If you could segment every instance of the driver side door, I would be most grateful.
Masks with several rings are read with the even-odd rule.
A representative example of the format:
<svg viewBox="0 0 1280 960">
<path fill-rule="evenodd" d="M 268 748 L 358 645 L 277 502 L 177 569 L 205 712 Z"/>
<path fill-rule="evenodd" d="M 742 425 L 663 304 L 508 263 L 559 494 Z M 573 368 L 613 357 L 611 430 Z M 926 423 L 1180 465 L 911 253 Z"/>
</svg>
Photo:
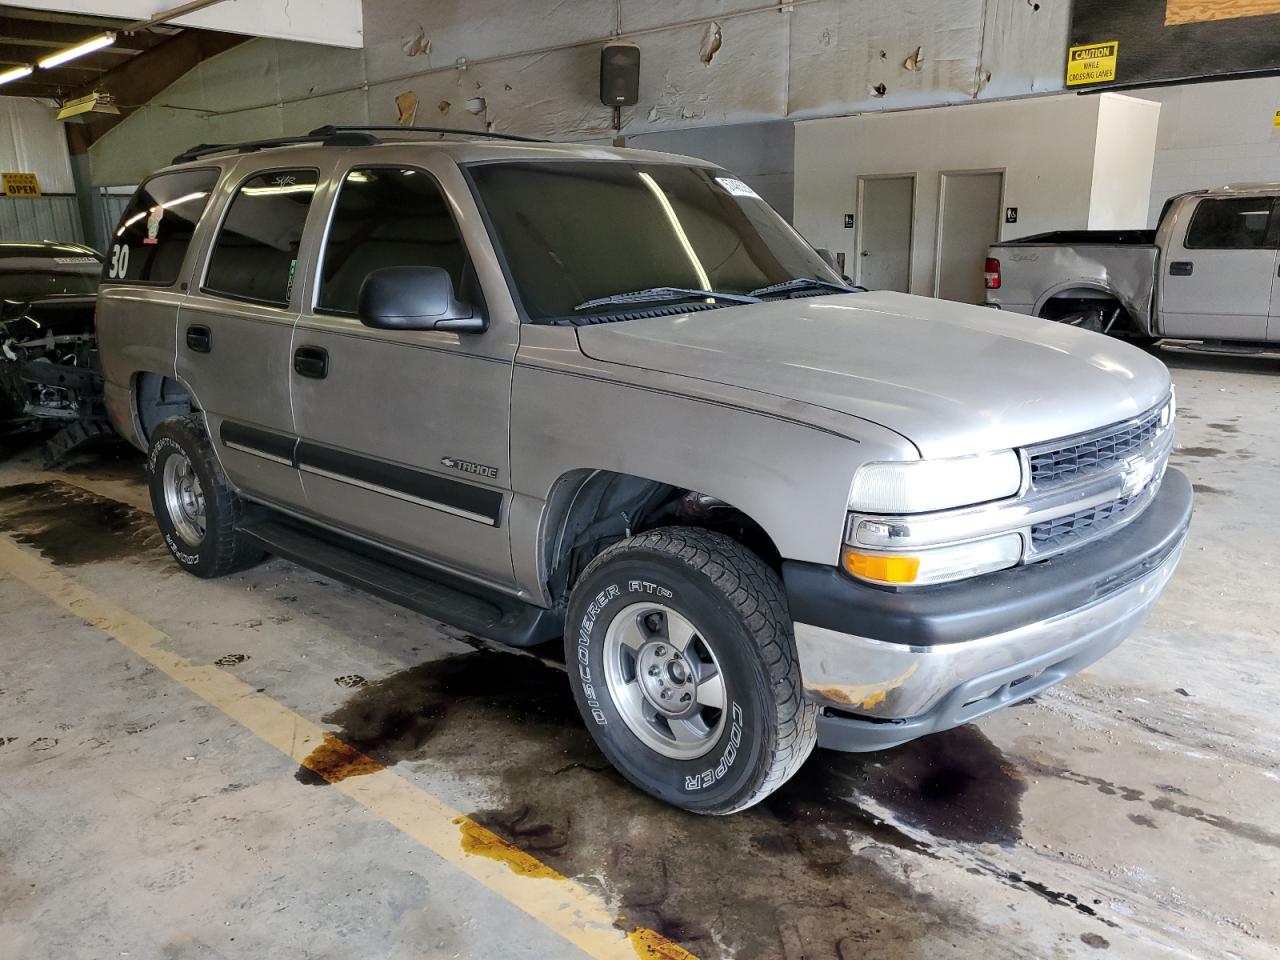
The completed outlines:
<svg viewBox="0 0 1280 960">
<path fill-rule="evenodd" d="M 349 168 L 336 180 L 327 234 L 293 338 L 290 392 L 299 444 L 297 456 L 309 514 L 352 534 L 505 589 L 514 583 L 506 518 L 511 498 L 509 454 L 510 388 L 518 328 L 511 318 L 480 333 L 375 329 L 362 325 L 356 312 L 361 283 L 376 268 L 403 265 L 440 266 L 450 274 L 457 297 L 484 311 L 484 298 L 459 223 L 459 209 L 428 166 L 365 165 Z"/>
</svg>

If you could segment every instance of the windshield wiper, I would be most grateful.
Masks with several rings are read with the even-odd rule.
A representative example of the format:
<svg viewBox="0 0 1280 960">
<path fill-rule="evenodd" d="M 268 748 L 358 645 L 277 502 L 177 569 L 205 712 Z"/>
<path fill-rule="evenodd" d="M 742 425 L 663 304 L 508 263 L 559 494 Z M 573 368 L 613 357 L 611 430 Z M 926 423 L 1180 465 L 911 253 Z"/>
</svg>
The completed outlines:
<svg viewBox="0 0 1280 960">
<path fill-rule="evenodd" d="M 615 304 L 662 302 L 690 299 L 714 299 L 732 303 L 749 304 L 762 302 L 758 296 L 728 293 L 715 291 L 669 287 L 658 287 L 584 301 L 573 308 L 578 311 Z"/>
<path fill-rule="evenodd" d="M 816 288 L 823 289 L 829 289 L 836 292 L 845 293 L 866 292 L 866 288 L 836 283 L 815 278 L 797 278 L 791 280 L 778 283 L 751 291 L 751 297 L 761 297 L 774 294 L 787 293 L 799 290 Z"/>
</svg>

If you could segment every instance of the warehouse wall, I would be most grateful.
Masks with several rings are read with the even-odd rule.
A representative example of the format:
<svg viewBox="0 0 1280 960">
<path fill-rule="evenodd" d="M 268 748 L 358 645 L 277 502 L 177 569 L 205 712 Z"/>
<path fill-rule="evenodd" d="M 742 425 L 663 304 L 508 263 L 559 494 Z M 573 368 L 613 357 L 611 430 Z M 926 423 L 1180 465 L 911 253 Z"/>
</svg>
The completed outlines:
<svg viewBox="0 0 1280 960">
<path fill-rule="evenodd" d="M 1135 95 L 1163 104 L 1148 214 L 1148 225 L 1154 226 L 1165 200 L 1177 193 L 1230 183 L 1280 181 L 1280 129 L 1273 118 L 1280 107 L 1280 77 L 1263 78 L 1136 90 Z"/>
<path fill-rule="evenodd" d="M 1149 192 L 1151 159 L 1159 106 L 1135 105 L 1116 93 L 1089 97 L 1067 96 L 796 123 L 795 224 L 812 244 L 845 253 L 847 263 L 854 263 L 857 230 L 844 228 L 844 214 L 856 212 L 857 177 L 891 174 L 916 174 L 915 220 L 912 241 L 911 292 L 933 295 L 940 185 L 942 172 L 1004 170 L 1004 206 L 1020 210 L 1017 224 L 1001 224 L 1002 240 L 1053 230 L 1142 226 L 1144 201 Z M 1095 182 L 1114 179 L 1099 196 L 1096 214 L 1093 197 Z M 1105 172 L 1094 175 L 1096 157 L 1101 157 Z M 1099 133 L 1114 143 L 1099 145 Z M 1145 162 L 1137 151 L 1146 142 Z"/>
<path fill-rule="evenodd" d="M 0 171 L 36 173 L 43 193 L 74 193 L 74 188 L 64 125 L 54 120 L 52 102 L 33 99 L 0 96 Z"/>
<path fill-rule="evenodd" d="M 51 103 L 30 98 L 0 97 L 0 172 L 36 173 L 43 196 L 36 198 L 12 198 L 0 196 L 0 240 L 46 240 L 79 241 L 84 237 L 76 202 L 68 148 L 63 125 L 54 120 Z"/>
<path fill-rule="evenodd" d="M 598 102 L 599 46 L 613 35 L 633 40 L 642 50 L 640 104 L 622 111 L 622 133 L 628 136 L 701 127 L 895 109 L 1042 93 L 1061 89 L 1070 0 L 904 0 L 890 4 L 874 0 L 612 0 L 566 0 L 553 4 L 513 4 L 506 0 L 366 0 L 364 14 L 366 49 L 352 51 L 257 39 L 201 64 L 104 137 L 91 151 L 95 184 L 133 183 L 191 143 L 296 133 L 325 122 L 395 122 L 397 97 L 416 102 L 416 121 L 569 140 L 613 135 L 611 112 Z"/>
<path fill-rule="evenodd" d="M 732 171 L 786 218 L 791 220 L 793 209 L 794 177 L 794 124 L 779 121 L 760 124 L 747 124 L 718 128 L 705 128 L 644 134 L 626 138 L 626 146 L 698 157 L 721 165 Z"/>
</svg>

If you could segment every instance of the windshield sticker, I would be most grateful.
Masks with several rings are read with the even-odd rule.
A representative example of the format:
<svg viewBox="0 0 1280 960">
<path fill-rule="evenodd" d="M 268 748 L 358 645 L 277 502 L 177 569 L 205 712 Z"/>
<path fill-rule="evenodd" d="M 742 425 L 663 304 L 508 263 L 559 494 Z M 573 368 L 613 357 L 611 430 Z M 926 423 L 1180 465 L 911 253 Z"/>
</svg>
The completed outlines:
<svg viewBox="0 0 1280 960">
<path fill-rule="evenodd" d="M 738 179 L 726 177 L 716 177 L 716 182 L 732 195 L 757 199 L 761 199 L 757 193 L 745 183 Z"/>
</svg>

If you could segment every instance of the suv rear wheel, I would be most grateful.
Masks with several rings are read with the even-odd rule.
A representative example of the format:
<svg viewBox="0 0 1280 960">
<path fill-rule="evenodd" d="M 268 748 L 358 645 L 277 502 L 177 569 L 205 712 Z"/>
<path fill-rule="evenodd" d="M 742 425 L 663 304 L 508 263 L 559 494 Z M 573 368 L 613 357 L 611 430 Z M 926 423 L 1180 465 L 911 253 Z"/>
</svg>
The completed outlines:
<svg viewBox="0 0 1280 960">
<path fill-rule="evenodd" d="M 168 548 L 179 564 L 190 573 L 203 578 L 213 578 L 246 568 L 260 561 L 265 554 L 238 534 L 235 527 L 243 512 L 243 502 L 229 485 L 212 449 L 202 417 L 195 414 L 163 420 L 152 433 L 147 464 L 148 483 L 155 518 Z"/>
<path fill-rule="evenodd" d="M 566 654 L 575 699 L 598 746 L 628 780 L 658 798 L 697 813 L 727 814 L 752 806 L 779 787 L 797 771 L 816 743 L 816 706 L 804 699 L 788 610 L 779 578 L 760 558 L 726 536 L 699 528 L 660 528 L 623 540 L 601 553 L 584 571 L 570 598 Z"/>
</svg>

